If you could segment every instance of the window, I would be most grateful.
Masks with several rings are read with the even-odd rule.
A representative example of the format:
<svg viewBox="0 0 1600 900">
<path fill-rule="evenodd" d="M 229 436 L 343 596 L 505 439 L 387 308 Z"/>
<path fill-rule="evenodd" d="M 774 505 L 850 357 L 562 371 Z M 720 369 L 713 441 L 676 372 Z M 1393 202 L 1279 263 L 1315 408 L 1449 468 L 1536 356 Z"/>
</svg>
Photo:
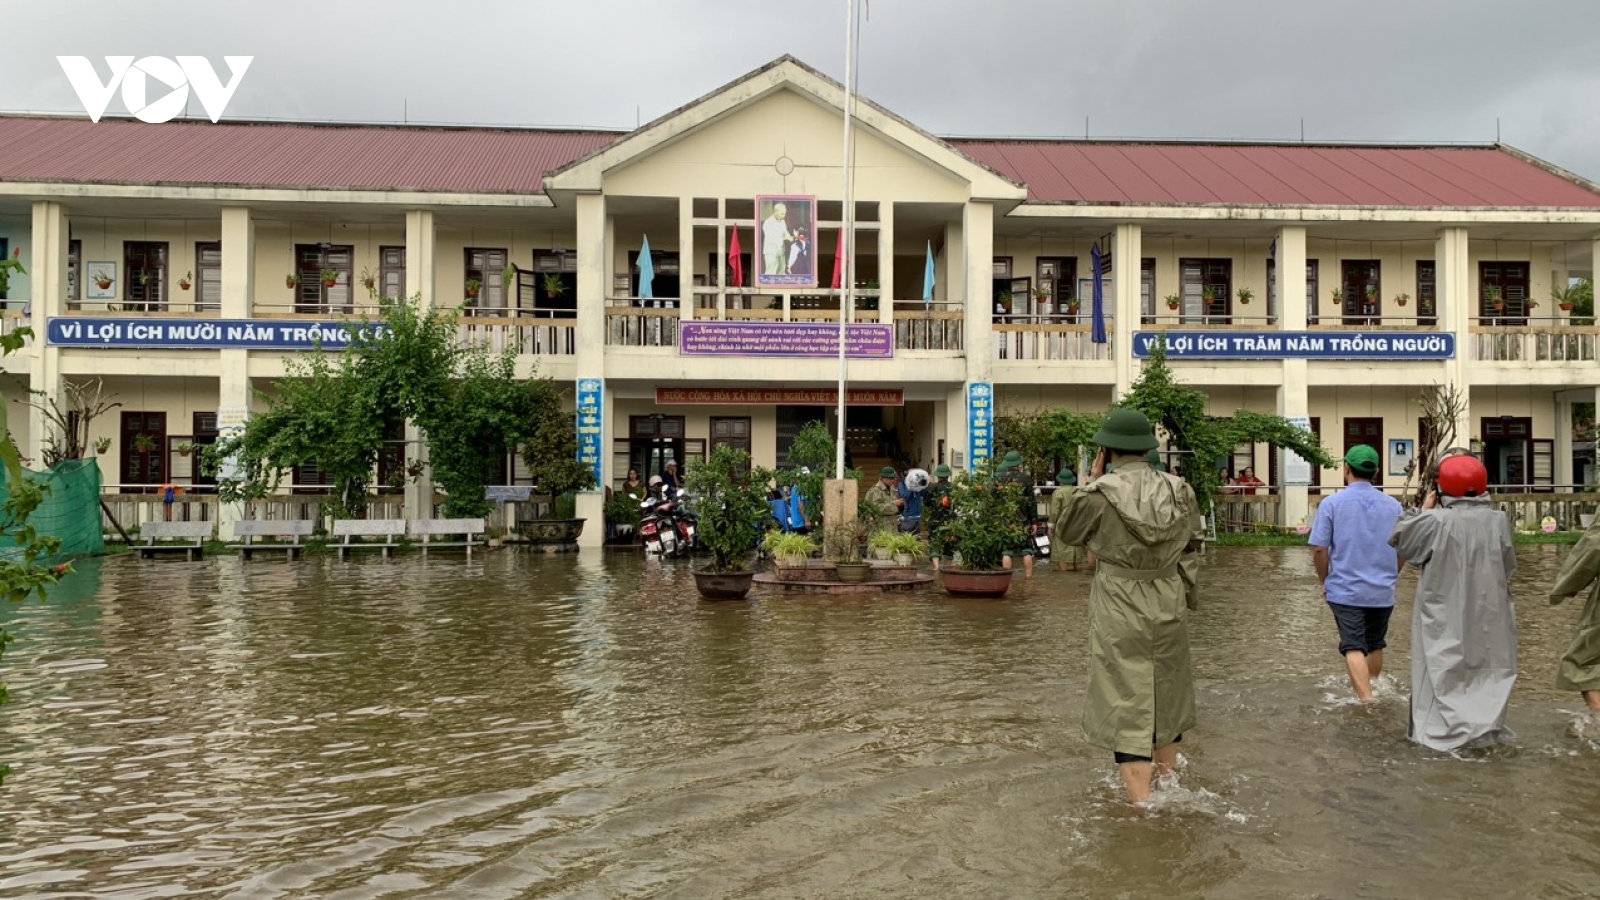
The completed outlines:
<svg viewBox="0 0 1600 900">
<path fill-rule="evenodd" d="M 379 250 L 380 263 L 379 278 L 376 286 L 381 297 L 392 298 L 402 298 L 406 296 L 406 251 L 404 246 L 381 246 Z"/>
<path fill-rule="evenodd" d="M 752 447 L 751 434 L 751 417 L 716 417 L 710 418 L 712 448 L 727 446 L 750 453 Z"/>
<path fill-rule="evenodd" d="M 314 244 L 296 244 L 295 249 L 299 282 L 296 292 L 295 312 L 313 314 L 337 312 L 352 313 L 352 281 L 353 247 L 348 245 Z M 324 273 L 331 273 L 334 284 L 328 285 Z"/>
<path fill-rule="evenodd" d="M 1385 454 L 1383 419 L 1374 417 L 1353 417 L 1344 419 L 1344 438 L 1341 458 L 1357 445 L 1366 445 L 1377 451 L 1382 459 Z M 1382 484 L 1385 466 L 1380 465 L 1379 471 L 1372 479 L 1372 484 L 1378 486 Z"/>
<path fill-rule="evenodd" d="M 293 468 L 291 494 L 306 494 L 327 493 L 326 489 L 334 485 L 334 481 L 331 475 L 321 470 L 316 462 L 310 462 Z"/>
<path fill-rule="evenodd" d="M 82 240 L 69 240 L 68 252 L 67 287 L 66 300 L 79 303 L 82 299 Z"/>
<path fill-rule="evenodd" d="M 660 302 L 666 300 L 675 301 L 679 296 L 679 284 L 678 279 L 680 260 L 678 251 L 666 251 L 652 250 L 653 268 L 652 292 L 656 306 L 667 306 L 676 307 L 676 302 L 668 303 Z M 633 250 L 628 252 L 629 283 L 632 297 L 638 297 L 640 288 L 638 282 L 639 275 L 637 261 L 638 251 Z"/>
<path fill-rule="evenodd" d="M 1316 310 L 1319 291 L 1318 276 L 1318 260 L 1308 259 L 1306 265 L 1306 308 L 1308 324 L 1317 324 Z M 1277 322 L 1280 310 L 1277 296 L 1276 273 L 1276 258 L 1269 258 L 1267 262 L 1267 313 L 1269 317 L 1269 325 Z"/>
<path fill-rule="evenodd" d="M 464 252 L 465 258 L 465 282 L 478 281 L 481 287 L 476 302 L 469 305 L 480 310 L 506 310 L 507 300 L 503 272 L 508 265 L 508 252 L 504 249 L 466 248 Z M 464 286 L 464 297 L 469 293 Z"/>
<path fill-rule="evenodd" d="M 532 257 L 533 271 L 517 271 L 517 310 L 536 317 L 572 319 L 576 317 L 577 271 L 577 256 L 572 253 L 535 250 Z"/>
<path fill-rule="evenodd" d="M 194 460 L 191 483 L 195 485 L 216 485 L 215 476 L 201 472 L 199 460 L 201 455 L 200 449 L 215 443 L 219 436 L 216 411 L 193 413 L 193 433 L 190 440 L 198 448 L 190 458 Z"/>
<path fill-rule="evenodd" d="M 1376 324 L 1376 319 L 1381 313 L 1381 266 L 1378 260 L 1343 260 L 1342 264 L 1341 301 L 1344 325 L 1365 325 Z"/>
<path fill-rule="evenodd" d="M 1485 261 L 1479 263 L 1479 283 L 1480 315 L 1484 320 L 1481 324 L 1525 325 L 1528 316 L 1529 264 L 1524 261 L 1519 262 Z"/>
<path fill-rule="evenodd" d="M 154 490 L 166 480 L 166 452 L 167 442 L 165 412 L 125 411 L 121 413 L 121 432 L 119 446 L 121 453 L 120 479 L 123 493 L 134 493 Z"/>
<path fill-rule="evenodd" d="M 166 309 L 167 285 L 168 246 L 166 242 L 124 241 L 125 267 L 125 299 L 127 309 L 131 311 L 157 311 Z"/>
<path fill-rule="evenodd" d="M 196 266 L 194 288 L 195 292 L 196 310 L 220 311 L 222 295 L 222 250 L 220 242 L 197 242 L 195 252 Z"/>
<path fill-rule="evenodd" d="M 1039 257 L 1036 262 L 1036 290 L 1043 293 L 1044 299 L 1037 299 L 1030 305 L 1013 304 L 1014 311 L 1026 311 L 1041 315 L 1045 311 L 1039 304 L 1046 302 L 1052 303 L 1051 311 L 1057 315 L 1065 314 L 1068 301 L 1074 298 L 1076 285 L 1076 257 Z"/>
<path fill-rule="evenodd" d="M 1142 258 L 1141 263 L 1141 308 L 1145 324 L 1153 323 L 1156 313 L 1155 258 Z"/>
<path fill-rule="evenodd" d="M 1416 265 L 1417 300 L 1418 304 L 1419 324 L 1425 326 L 1433 326 L 1437 324 L 1437 279 L 1435 262 L 1431 260 L 1419 260 Z"/>
<path fill-rule="evenodd" d="M 1212 259 L 1182 258 L 1179 262 L 1181 286 L 1181 309 L 1183 321 L 1188 322 L 1201 319 L 1211 324 L 1228 324 L 1232 309 L 1231 259 Z"/>
</svg>

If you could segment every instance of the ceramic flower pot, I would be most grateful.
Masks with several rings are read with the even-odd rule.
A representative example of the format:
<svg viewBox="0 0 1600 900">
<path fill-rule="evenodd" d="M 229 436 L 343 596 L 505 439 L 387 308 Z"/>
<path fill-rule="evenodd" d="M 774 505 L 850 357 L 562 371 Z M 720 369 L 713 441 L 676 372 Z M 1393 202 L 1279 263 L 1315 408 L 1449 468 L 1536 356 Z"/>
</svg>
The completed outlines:
<svg viewBox="0 0 1600 900">
<path fill-rule="evenodd" d="M 1012 570 L 978 571 L 959 569 L 943 569 L 940 574 L 944 590 L 953 596 L 966 597 L 1000 597 L 1005 595 L 1009 589 L 1013 574 Z"/>
<path fill-rule="evenodd" d="M 745 598 L 753 586 L 754 571 L 724 572 L 709 572 L 692 570 L 697 589 L 703 598 L 714 600 L 736 600 Z"/>
</svg>

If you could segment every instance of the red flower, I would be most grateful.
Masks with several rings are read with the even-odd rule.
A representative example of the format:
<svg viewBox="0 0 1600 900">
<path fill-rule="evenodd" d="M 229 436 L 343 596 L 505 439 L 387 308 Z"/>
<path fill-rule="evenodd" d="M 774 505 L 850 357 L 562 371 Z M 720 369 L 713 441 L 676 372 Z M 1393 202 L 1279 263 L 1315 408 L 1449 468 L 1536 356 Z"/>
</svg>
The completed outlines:
<svg viewBox="0 0 1600 900">
<path fill-rule="evenodd" d="M 53 569 L 53 574 L 59 577 L 68 573 L 70 567 L 68 563 L 62 563 Z"/>
</svg>

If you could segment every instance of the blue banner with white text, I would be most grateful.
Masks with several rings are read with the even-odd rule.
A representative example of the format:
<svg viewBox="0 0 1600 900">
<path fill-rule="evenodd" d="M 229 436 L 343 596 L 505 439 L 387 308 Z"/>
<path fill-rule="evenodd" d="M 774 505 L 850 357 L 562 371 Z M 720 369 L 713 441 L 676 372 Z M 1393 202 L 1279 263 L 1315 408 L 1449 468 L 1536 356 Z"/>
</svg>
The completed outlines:
<svg viewBox="0 0 1600 900">
<path fill-rule="evenodd" d="M 376 335 L 385 327 L 380 323 L 323 321 L 243 319 L 151 319 L 127 317 L 49 317 L 46 326 L 46 342 L 52 346 L 116 349 L 237 349 L 260 350 L 342 350 L 347 348 L 355 334 Z"/>
<path fill-rule="evenodd" d="M 975 468 L 991 456 L 993 443 L 993 406 L 994 392 L 992 383 L 974 382 L 968 385 L 969 441 L 969 467 Z"/>
<path fill-rule="evenodd" d="M 592 468 L 597 490 L 604 489 L 603 470 L 603 380 L 596 378 L 581 378 L 577 380 L 576 402 L 578 461 Z"/>
<path fill-rule="evenodd" d="M 1454 333 L 1294 331 L 1140 331 L 1133 335 L 1133 354 L 1139 358 L 1148 358 L 1156 341 L 1164 339 L 1168 359 L 1255 360 L 1312 359 L 1381 360 L 1442 360 L 1454 358 L 1456 349 Z"/>
</svg>

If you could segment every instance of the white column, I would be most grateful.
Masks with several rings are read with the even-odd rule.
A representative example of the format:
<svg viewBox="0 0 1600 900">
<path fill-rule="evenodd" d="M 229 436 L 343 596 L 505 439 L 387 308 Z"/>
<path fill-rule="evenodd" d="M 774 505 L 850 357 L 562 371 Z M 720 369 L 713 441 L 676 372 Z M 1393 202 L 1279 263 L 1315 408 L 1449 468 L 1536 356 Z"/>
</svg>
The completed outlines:
<svg viewBox="0 0 1600 900">
<path fill-rule="evenodd" d="M 254 223 L 250 209 L 228 207 L 221 211 L 222 282 L 221 287 L 220 316 L 225 319 L 249 318 L 253 313 L 254 265 Z M 248 371 L 250 351 L 242 349 L 224 349 L 219 352 L 219 376 L 217 409 L 219 421 L 225 423 L 245 422 L 250 414 L 252 391 Z M 249 517 L 244 503 L 219 504 L 218 536 L 224 540 L 233 538 L 233 523 Z"/>
<path fill-rule="evenodd" d="M 1276 238 L 1274 291 L 1279 303 L 1279 320 L 1284 331 L 1303 331 L 1308 320 L 1306 271 L 1307 261 L 1306 230 L 1304 226 L 1290 225 L 1281 228 Z M 1284 360 L 1282 378 L 1277 397 L 1277 414 L 1288 418 L 1309 417 L 1308 361 L 1301 358 Z M 1309 486 L 1285 486 L 1280 486 L 1279 524 L 1295 525 L 1305 520 L 1309 514 Z M 1286 458 L 1288 451 L 1280 450 L 1277 470 L 1281 476 L 1287 469 Z"/>
<path fill-rule="evenodd" d="M 1132 337 L 1141 321 L 1141 295 L 1142 228 L 1139 224 L 1124 223 L 1116 226 L 1112 251 L 1113 285 L 1113 322 L 1107 323 L 1115 329 L 1109 336 L 1116 380 L 1114 398 L 1119 399 L 1129 391 L 1140 370 L 1132 351 Z M 1093 276 L 1091 261 L 1089 275 Z"/>
<path fill-rule="evenodd" d="M 406 213 L 406 245 L 405 290 L 408 297 L 416 301 L 422 314 L 426 314 L 434 308 L 437 288 L 435 263 L 437 231 L 433 212 L 428 210 L 413 210 Z M 426 519 L 433 517 L 434 495 L 434 482 L 425 465 L 423 475 L 406 485 L 404 497 L 404 513 L 407 518 Z M 426 464 L 429 456 L 425 435 L 415 423 L 408 421 L 405 426 L 406 458 L 408 463 L 412 460 Z"/>
<path fill-rule="evenodd" d="M 58 202 L 38 201 L 32 204 L 31 244 L 32 250 L 29 271 L 31 279 L 31 318 L 33 353 L 29 369 L 30 389 L 43 392 L 44 396 L 33 398 L 42 403 L 49 399 L 62 403 L 60 349 L 45 341 L 48 317 L 62 314 L 65 305 L 69 228 L 65 206 Z M 43 450 L 46 438 L 52 434 L 55 427 L 41 411 L 31 406 L 28 410 L 28 431 L 26 445 L 21 447 L 22 455 L 31 459 L 33 467 L 43 467 Z"/>
<path fill-rule="evenodd" d="M 1470 392 L 1469 374 L 1473 350 L 1470 330 L 1475 315 L 1476 280 L 1471 274 L 1468 229 L 1460 226 L 1441 229 L 1437 243 L 1436 264 L 1439 322 L 1439 330 L 1455 334 L 1455 356 L 1443 364 L 1443 384 L 1458 387 L 1463 400 L 1461 417 L 1456 424 L 1456 444 L 1465 447 L 1476 434 L 1469 408 Z"/>
<path fill-rule="evenodd" d="M 678 216 L 678 242 L 680 263 L 679 272 L 679 304 L 680 320 L 690 320 L 695 318 L 695 304 L 693 278 L 693 272 L 695 265 L 695 257 L 693 223 L 693 198 L 689 196 L 679 197 Z"/>
<path fill-rule="evenodd" d="M 895 281 L 894 276 L 894 204 L 892 199 L 878 202 L 879 227 L 877 244 L 880 323 L 892 323 L 894 318 Z M 915 300 L 921 301 L 920 284 Z"/>
<path fill-rule="evenodd" d="M 963 302 L 967 369 L 967 382 L 956 394 L 959 398 L 958 412 L 951 419 L 951 446 L 963 454 L 965 466 L 971 468 L 967 396 L 967 388 L 974 382 L 992 382 L 992 322 L 988 300 L 990 293 L 993 258 L 993 207 L 989 203 L 970 201 L 964 206 L 961 231 L 962 263 L 958 270 L 962 276 L 959 282 L 952 274 L 948 296 L 961 298 Z M 989 415 L 998 407 L 991 399 Z M 946 253 L 952 265 L 956 259 Z M 993 431 L 991 426 L 991 456 Z"/>
<path fill-rule="evenodd" d="M 578 261 L 576 348 L 576 378 L 605 378 L 606 299 L 610 292 L 611 260 L 611 227 L 606 214 L 605 197 L 600 194 L 583 194 L 576 197 L 576 230 Z M 611 435 L 615 430 L 615 394 L 610 384 L 605 384 L 603 398 L 602 483 L 599 490 L 579 492 L 576 497 L 576 516 L 588 520 L 578 540 L 580 547 L 602 547 L 604 540 L 604 487 L 613 480 Z M 691 266 L 681 250 L 680 263 L 685 271 Z M 688 212 L 680 204 L 680 215 L 687 216 Z"/>
</svg>

